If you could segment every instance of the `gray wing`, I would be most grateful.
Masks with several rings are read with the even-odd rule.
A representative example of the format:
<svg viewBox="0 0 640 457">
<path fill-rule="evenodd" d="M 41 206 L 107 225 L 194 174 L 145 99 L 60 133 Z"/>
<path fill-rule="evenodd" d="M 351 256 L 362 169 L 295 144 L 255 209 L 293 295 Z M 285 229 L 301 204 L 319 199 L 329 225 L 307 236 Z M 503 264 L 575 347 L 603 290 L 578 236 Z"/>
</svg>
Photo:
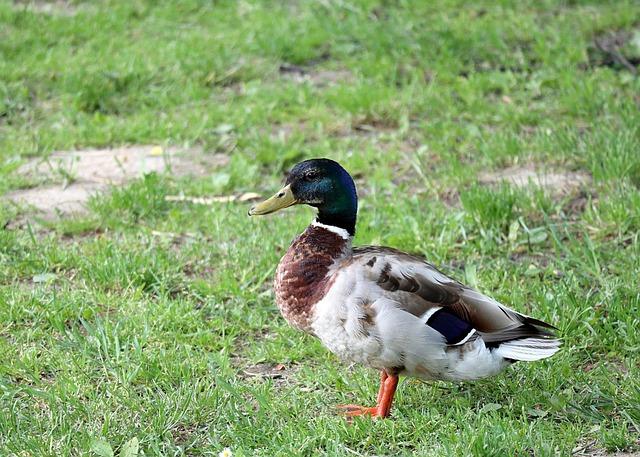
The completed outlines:
<svg viewBox="0 0 640 457">
<path fill-rule="evenodd" d="M 385 291 L 385 295 L 396 302 L 401 309 L 417 316 L 424 315 L 435 309 L 444 309 L 457 318 L 467 323 L 480 334 L 488 346 L 525 338 L 551 338 L 555 335 L 549 329 L 556 329 L 552 325 L 519 313 L 499 303 L 495 300 L 449 277 L 421 258 L 388 247 L 366 246 L 353 249 L 353 259 L 377 285 Z"/>
</svg>

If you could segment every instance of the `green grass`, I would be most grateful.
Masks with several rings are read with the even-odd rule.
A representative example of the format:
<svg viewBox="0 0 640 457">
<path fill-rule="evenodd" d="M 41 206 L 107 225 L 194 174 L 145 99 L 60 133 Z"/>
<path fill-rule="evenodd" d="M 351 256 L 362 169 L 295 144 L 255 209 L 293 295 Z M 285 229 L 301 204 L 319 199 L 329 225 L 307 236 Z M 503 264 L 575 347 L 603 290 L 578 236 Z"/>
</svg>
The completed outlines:
<svg viewBox="0 0 640 457">
<path fill-rule="evenodd" d="M 562 1 L 462 2 L 458 1 L 176 2 L 115 1 L 75 2 L 66 10 L 37 11 L 4 0 L 0 2 L 0 195 L 33 184 L 15 172 L 24 161 L 60 150 L 128 144 L 198 145 L 206 154 L 229 153 L 230 164 L 198 179 L 150 175 L 91 202 L 89 214 L 51 222 L 37 221 L 26 210 L 0 199 L 0 253 L 0 455 L 74 455 L 144 455 L 215 455 L 227 446 L 237 455 L 568 455 L 578 446 L 586 453 L 640 448 L 640 290 L 640 81 L 623 68 L 592 64 L 593 38 L 611 31 L 640 30 L 638 2 Z M 365 368 L 343 366 L 314 339 L 290 329 L 277 312 L 270 289 L 274 267 L 292 238 L 306 226 L 313 212 L 299 207 L 267 218 L 247 218 L 247 204 L 196 205 L 164 201 L 168 194 L 203 195 L 275 191 L 289 165 L 315 155 L 338 159 L 356 176 L 362 197 L 356 244 L 383 244 L 423 254 L 448 272 L 516 308 L 559 326 L 564 349 L 548 361 L 517 365 L 496 378 L 465 384 L 402 381 L 391 420 L 348 423 L 334 415 L 334 403 L 372 403 L 377 389 L 377 374 Z M 540 190 L 478 184 L 479 174 L 524 165 L 589 173 L 594 180 L 582 190 L 583 209 L 575 210 L 576 194 L 560 196 Z M 278 70 L 283 63 L 305 67 L 310 74 L 306 82 Z M 282 363 L 287 367 L 276 378 L 246 374 Z"/>
</svg>

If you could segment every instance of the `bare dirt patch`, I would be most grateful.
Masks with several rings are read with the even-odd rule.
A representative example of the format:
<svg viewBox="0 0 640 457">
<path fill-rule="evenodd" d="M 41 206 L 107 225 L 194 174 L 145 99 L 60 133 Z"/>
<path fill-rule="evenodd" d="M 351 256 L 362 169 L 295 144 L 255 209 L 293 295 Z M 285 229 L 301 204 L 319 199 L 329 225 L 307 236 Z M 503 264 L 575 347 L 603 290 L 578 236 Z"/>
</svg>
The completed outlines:
<svg viewBox="0 0 640 457">
<path fill-rule="evenodd" d="M 575 218 L 585 212 L 590 202 L 594 202 L 597 201 L 597 194 L 583 189 L 576 195 L 571 198 L 563 207 L 563 212 L 571 218 Z"/>
<path fill-rule="evenodd" d="M 6 196 L 13 202 L 29 205 L 43 212 L 45 216 L 52 216 L 58 213 L 79 213 L 85 211 L 85 204 L 91 196 L 101 191 L 103 187 L 99 184 L 93 183 L 84 183 L 80 184 L 73 184 L 66 187 L 61 185 L 57 186 L 40 187 L 12 192 Z"/>
<path fill-rule="evenodd" d="M 549 192 L 553 197 L 560 197 L 572 194 L 577 190 L 583 187 L 591 182 L 591 177 L 588 173 L 564 170 L 556 170 L 552 171 L 538 170 L 531 166 L 523 167 L 511 167 L 495 172 L 490 172 L 484 173 L 479 176 L 480 183 L 488 185 L 498 184 L 502 182 L 506 182 L 518 188 L 524 188 L 530 186 L 535 186 L 543 189 Z"/>
<path fill-rule="evenodd" d="M 572 455 L 586 457 L 640 457 L 640 452 L 634 451 L 627 452 L 625 451 L 608 452 L 604 449 L 598 446 L 598 441 L 595 439 L 590 440 L 586 438 L 580 440 L 576 447 L 572 451 Z"/>
<path fill-rule="evenodd" d="M 45 159 L 32 160 L 19 168 L 18 173 L 38 182 L 45 183 L 41 186 L 12 192 L 5 196 L 9 201 L 34 207 L 46 218 L 59 214 L 80 213 L 86 211 L 86 203 L 91 196 L 108 190 L 109 186 L 118 186 L 149 173 L 166 173 L 175 176 L 194 175 L 203 175 L 213 168 L 226 165 L 230 158 L 223 154 L 204 155 L 199 149 L 163 148 L 159 146 L 128 146 L 119 148 L 86 150 L 54 153 Z"/>
<path fill-rule="evenodd" d="M 591 67 L 604 66 L 619 70 L 625 69 L 634 75 L 638 75 L 638 68 L 640 65 L 640 28 L 634 29 L 612 31 L 596 36 L 593 41 L 593 45 L 588 49 L 589 63 Z"/>
<path fill-rule="evenodd" d="M 305 83 L 309 83 L 317 87 L 323 87 L 335 85 L 339 83 L 353 81 L 353 74 L 347 70 L 339 69 L 334 70 L 326 69 L 319 69 L 308 66 L 302 66 L 284 63 L 279 66 L 279 72 L 281 76 L 299 84 Z"/>
<path fill-rule="evenodd" d="M 352 139 L 356 140 L 365 139 L 370 139 L 376 141 L 380 139 L 391 138 L 396 138 L 402 135 L 396 124 L 390 121 L 374 119 L 368 119 L 363 116 L 357 116 L 352 119 L 347 121 L 339 120 L 330 123 L 319 125 L 312 125 L 305 121 L 273 124 L 268 128 L 262 129 L 261 133 L 268 135 L 271 141 L 275 141 L 284 142 L 289 140 L 295 135 L 304 136 L 304 141 L 308 142 L 320 138 L 331 137 L 341 139 Z M 415 150 L 415 147 L 407 150 L 411 151 Z"/>
<path fill-rule="evenodd" d="M 18 0 L 13 2 L 13 8 L 17 10 L 22 10 L 42 14 L 56 16 L 65 16 L 69 17 L 74 16 L 79 12 L 79 5 L 69 1 L 61 0 L 41 1 Z"/>
<path fill-rule="evenodd" d="M 253 379 L 260 381 L 268 379 L 271 379 L 275 385 L 282 385 L 286 384 L 288 379 L 296 370 L 295 365 L 291 366 L 287 366 L 281 363 L 276 364 L 272 363 L 258 363 L 252 365 L 239 367 L 239 376 L 246 380 Z M 236 359 L 235 361 L 237 365 L 241 365 L 240 359 Z"/>
<path fill-rule="evenodd" d="M 267 378 L 279 379 L 284 377 L 284 372 L 286 369 L 285 365 L 281 364 L 276 364 L 276 365 L 264 363 L 261 363 L 247 367 L 243 370 L 243 374 L 248 377 Z"/>
</svg>

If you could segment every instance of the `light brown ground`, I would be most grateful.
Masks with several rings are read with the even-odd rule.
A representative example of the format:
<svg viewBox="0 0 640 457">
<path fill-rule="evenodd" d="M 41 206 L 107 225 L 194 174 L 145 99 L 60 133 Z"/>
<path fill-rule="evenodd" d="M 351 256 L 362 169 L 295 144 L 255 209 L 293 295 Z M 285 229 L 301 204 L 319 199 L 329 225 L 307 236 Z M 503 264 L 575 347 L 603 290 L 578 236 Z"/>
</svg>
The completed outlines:
<svg viewBox="0 0 640 457">
<path fill-rule="evenodd" d="M 39 1 L 27 0 L 17 0 L 13 2 L 13 8 L 17 10 L 25 10 L 40 14 L 55 16 L 75 16 L 80 6 L 69 1 L 61 0 Z"/>
<path fill-rule="evenodd" d="M 221 154 L 206 155 L 197 149 L 163 148 L 159 146 L 128 146 L 110 149 L 96 149 L 53 153 L 46 159 L 35 159 L 22 166 L 17 172 L 35 181 L 47 183 L 42 186 L 11 192 L 4 197 L 17 204 L 36 208 L 45 218 L 56 215 L 83 212 L 86 208 L 86 203 L 93 194 L 107 191 L 110 186 L 118 186 L 149 173 L 167 173 L 174 176 L 195 175 L 204 175 L 214 168 L 226 165 L 229 160 L 228 156 Z"/>
<path fill-rule="evenodd" d="M 561 169 L 553 170 L 546 170 L 536 169 L 532 166 L 525 166 L 519 167 L 515 166 L 500 170 L 496 172 L 484 173 L 479 176 L 480 183 L 485 184 L 497 184 L 501 182 L 506 182 L 517 187 L 526 187 L 531 185 L 542 188 L 550 192 L 551 195 L 556 196 L 568 195 L 591 182 L 591 178 L 587 173 L 571 171 Z"/>
</svg>

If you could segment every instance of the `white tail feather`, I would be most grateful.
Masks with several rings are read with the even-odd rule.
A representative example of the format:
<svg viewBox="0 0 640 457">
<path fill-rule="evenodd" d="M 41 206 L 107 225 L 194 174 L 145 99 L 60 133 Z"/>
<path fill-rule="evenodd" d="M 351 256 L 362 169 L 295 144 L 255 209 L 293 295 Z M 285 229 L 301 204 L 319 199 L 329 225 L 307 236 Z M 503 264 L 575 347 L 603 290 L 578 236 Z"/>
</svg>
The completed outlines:
<svg viewBox="0 0 640 457">
<path fill-rule="evenodd" d="M 522 339 L 505 342 L 495 349 L 494 353 L 502 357 L 522 361 L 535 361 L 550 357 L 558 351 L 561 344 L 561 340 L 550 338 L 537 338 L 531 337 Z"/>
</svg>

